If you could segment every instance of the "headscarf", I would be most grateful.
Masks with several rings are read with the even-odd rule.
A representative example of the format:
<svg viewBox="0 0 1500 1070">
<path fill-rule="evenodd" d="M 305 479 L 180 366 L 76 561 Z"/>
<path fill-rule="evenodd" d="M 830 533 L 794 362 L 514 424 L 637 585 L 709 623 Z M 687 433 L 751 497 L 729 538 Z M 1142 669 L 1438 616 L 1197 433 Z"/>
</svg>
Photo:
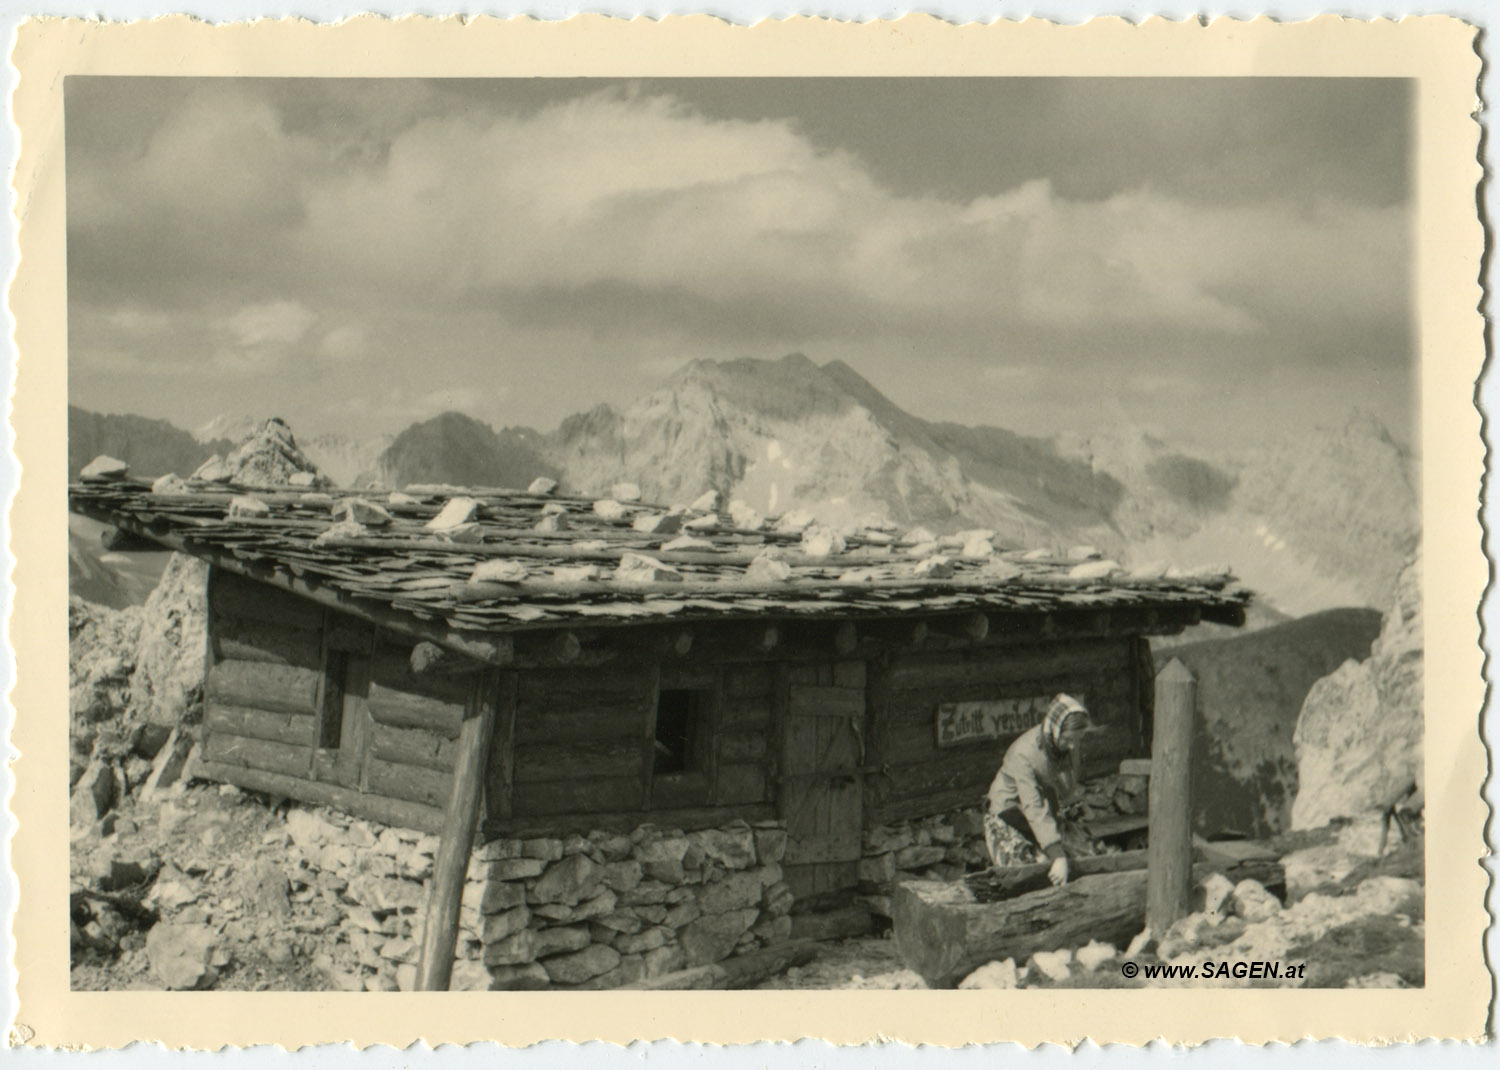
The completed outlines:
<svg viewBox="0 0 1500 1070">
<path fill-rule="evenodd" d="M 1081 702 L 1067 694 L 1059 693 L 1050 704 L 1044 717 L 1042 735 L 1052 753 L 1060 753 L 1061 749 L 1060 739 L 1063 727 L 1068 718 L 1075 714 L 1080 714 L 1087 718 L 1088 712 Z"/>
</svg>

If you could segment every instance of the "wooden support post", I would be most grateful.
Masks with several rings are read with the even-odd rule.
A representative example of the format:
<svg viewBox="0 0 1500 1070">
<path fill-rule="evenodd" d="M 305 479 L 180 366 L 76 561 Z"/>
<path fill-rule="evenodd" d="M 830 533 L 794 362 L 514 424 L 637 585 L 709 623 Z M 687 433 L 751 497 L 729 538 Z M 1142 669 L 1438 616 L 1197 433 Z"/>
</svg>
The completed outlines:
<svg viewBox="0 0 1500 1070">
<path fill-rule="evenodd" d="M 494 696 L 483 692 L 477 697 L 475 713 L 462 722 L 452 784 L 434 864 L 432 888 L 424 928 L 416 986 L 419 991 L 447 991 L 450 981 L 457 942 L 461 899 L 473 848 L 480 807 L 485 766 L 491 747 L 495 714 Z"/>
<path fill-rule="evenodd" d="M 1196 703 L 1196 681 L 1191 672 L 1175 657 L 1156 676 L 1149 817 L 1147 926 L 1159 940 L 1172 923 L 1191 912 L 1192 859 L 1191 761 Z"/>
<path fill-rule="evenodd" d="M 858 646 L 858 630 L 853 622 L 846 621 L 840 624 L 835 632 L 834 645 L 836 653 L 840 656 L 848 656 L 854 653 Z"/>
</svg>

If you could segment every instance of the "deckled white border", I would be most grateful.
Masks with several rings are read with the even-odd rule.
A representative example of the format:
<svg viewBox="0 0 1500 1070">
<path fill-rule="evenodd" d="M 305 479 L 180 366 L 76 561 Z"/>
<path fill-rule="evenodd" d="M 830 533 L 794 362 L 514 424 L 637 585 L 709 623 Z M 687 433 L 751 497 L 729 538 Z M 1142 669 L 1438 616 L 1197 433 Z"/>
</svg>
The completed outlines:
<svg viewBox="0 0 1500 1070">
<path fill-rule="evenodd" d="M 666 1043 L 630 1046 L 544 1044 L 522 1052 L 502 1052 L 491 1043 L 432 1051 L 421 1044 L 400 1054 L 391 1049 L 371 1049 L 359 1055 L 346 1045 L 303 1051 L 292 1057 L 330 1067 L 392 1065 L 490 1066 L 499 1057 L 526 1067 L 660 1066 L 669 1070 L 705 1064 L 745 1067 L 819 1066 L 837 1070 L 881 1066 L 992 1067 L 999 1060 L 1022 1057 L 1038 1065 L 1060 1065 L 1058 1059 L 1085 1058 L 1093 1065 L 1137 1067 L 1162 1058 L 1185 1059 L 1198 1066 L 1262 1066 L 1264 1060 L 1322 1066 L 1356 1067 L 1378 1058 L 1381 1066 L 1494 1066 L 1495 1050 L 1454 1044 L 1427 1044 L 1375 1051 L 1335 1042 L 1254 1048 L 1216 1041 L 1185 1055 L 1155 1045 L 1144 1051 L 1114 1045 L 1102 1051 L 1090 1045 L 1072 1054 L 1051 1045 L 1024 1055 L 1016 1045 L 997 1045 L 954 1052 L 916 1050 L 904 1047 L 836 1049 L 822 1043 L 725 1049 Z M 386 14 L 524 14 L 558 19 L 585 10 L 622 16 L 708 13 L 743 25 L 766 17 L 805 14 L 860 21 L 897 16 L 910 9 L 857 0 L 835 0 L 812 7 L 784 7 L 748 0 L 686 5 L 590 3 L 585 7 L 551 0 L 526 6 L 356 3 L 340 0 L 315 5 L 221 0 L 165 8 L 136 0 L 115 0 L 87 5 L 48 3 L 26 5 L 0 0 L 0 45 L 9 56 L 17 27 L 26 14 L 91 15 L 119 21 L 182 10 L 214 22 L 291 15 L 329 21 L 364 11 Z M 1261 8 L 1240 6 L 1206 11 L 1191 5 L 1130 3 L 1101 7 L 1064 0 L 1029 7 L 948 0 L 916 8 L 956 22 L 1035 16 L 1073 24 L 1102 13 L 1138 20 L 1152 14 L 1181 18 L 1204 14 L 1248 18 L 1264 13 L 1287 22 L 1330 11 L 1355 17 L 1450 13 L 1484 29 L 1478 46 L 1487 74 L 1495 54 L 1488 35 L 1500 26 L 1500 15 L 1474 0 L 1451 4 L 1420 3 L 1391 9 L 1363 2 L 1333 6 L 1285 2 Z M 94 1053 L 86 1057 L 128 1067 L 213 1058 L 238 1067 L 285 1066 L 285 1057 L 269 1049 L 207 1055 L 171 1055 L 137 1045 L 122 1053 Z M 0 932 L 0 1022 L 9 1023 L 15 1015 L 14 941 L 7 923 Z M 10 919 L 18 890 L 9 866 L 9 841 L 15 822 L 6 806 L 0 816 L 0 913 Z M 20 478 L 7 417 L 0 454 L 0 499 L 7 514 Z M 0 620 L 9 621 L 13 591 L 8 579 L 14 565 L 7 528 L 0 552 Z M 15 352 L 11 336 L 14 324 L 7 308 L 0 310 L 8 399 L 14 392 Z M 1485 413 L 1500 413 L 1500 383 L 1488 365 L 1479 396 Z M 6 205 L 7 241 L 0 248 L 7 280 L 14 273 L 16 258 L 13 216 Z M 1486 113 L 1482 156 L 1488 174 L 1500 169 L 1492 122 Z M 29 1050 L 8 1053 L 17 1065 L 50 1065 L 68 1055 Z M 0 125 L 0 155 L 12 169 L 18 152 L 15 127 Z M 0 693 L 8 693 L 15 677 L 14 659 L 7 640 L 0 663 Z M 1484 606 L 1487 656 L 1494 651 L 1493 635 L 1500 618 L 1491 596 Z M 1500 931 L 1492 923 L 1485 947 L 1492 972 L 1500 958 Z M 1500 734 L 1493 710 L 1486 708 L 1484 736 L 1493 756 Z M 1495 305 L 1490 293 L 1500 278 L 1491 257 L 1486 257 L 1486 316 Z M 1494 857 L 1489 860 L 1491 917 L 1500 912 Z M 15 711 L 0 704 L 0 740 L 8 740 Z M 1492 814 L 1500 808 L 1500 793 L 1493 774 L 1484 789 Z M 1487 487 L 1483 512 L 1488 550 L 1495 517 Z M 0 801 L 8 802 L 15 785 L 8 770 L 0 770 Z M 6 99 L 15 88 L 16 73 L 7 63 L 0 80 Z M 1492 853 L 1497 850 L 1497 821 L 1491 820 L 1486 838 Z M 1492 690 L 1500 672 L 1486 661 L 1486 679 Z M 1492 196 L 1492 183 L 1485 184 L 1484 202 Z"/>
</svg>

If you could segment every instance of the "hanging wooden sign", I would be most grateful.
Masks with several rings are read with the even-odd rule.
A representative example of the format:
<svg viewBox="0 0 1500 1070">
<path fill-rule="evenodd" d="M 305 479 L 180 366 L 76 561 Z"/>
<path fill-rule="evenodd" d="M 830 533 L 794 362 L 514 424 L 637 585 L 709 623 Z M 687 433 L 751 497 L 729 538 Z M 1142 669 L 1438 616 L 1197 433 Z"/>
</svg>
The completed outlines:
<svg viewBox="0 0 1500 1070">
<path fill-rule="evenodd" d="M 940 748 L 978 740 L 1007 738 L 1012 737 L 1041 722 L 1054 695 L 944 703 L 937 707 L 935 719 L 936 741 Z"/>
</svg>

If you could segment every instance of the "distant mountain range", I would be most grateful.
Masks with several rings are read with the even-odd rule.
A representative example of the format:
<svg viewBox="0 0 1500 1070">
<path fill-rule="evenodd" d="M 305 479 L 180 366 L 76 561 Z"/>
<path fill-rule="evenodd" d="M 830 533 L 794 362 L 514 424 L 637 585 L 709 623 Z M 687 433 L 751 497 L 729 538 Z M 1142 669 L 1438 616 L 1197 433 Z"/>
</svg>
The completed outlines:
<svg viewBox="0 0 1500 1070">
<path fill-rule="evenodd" d="M 523 487 L 539 474 L 559 479 L 565 490 L 601 495 L 622 479 L 638 483 L 649 500 L 685 503 L 710 488 L 769 513 L 802 508 L 835 525 L 872 517 L 944 532 L 972 528 L 995 529 L 999 545 L 1065 547 L 1087 542 L 1124 561 L 1226 562 L 1276 610 L 1296 616 L 1334 606 L 1385 606 L 1396 576 L 1419 537 L 1415 466 L 1410 454 L 1373 418 L 1357 412 L 1339 429 L 1306 428 L 1243 452 L 1210 457 L 1138 432 L 1029 438 L 1002 429 L 926 421 L 904 411 L 840 361 L 820 366 L 800 354 L 776 360 L 696 361 L 624 411 L 603 404 L 567 418 L 552 432 L 491 426 L 453 411 L 415 424 L 393 437 L 359 441 L 333 435 L 303 435 L 298 444 L 337 484 L 395 488 L 414 482 Z M 213 453 L 223 453 L 257 421 L 223 416 L 191 435 L 163 421 L 98 415 L 70 408 L 70 470 L 75 473 L 101 451 L 126 460 L 142 475 L 191 471 Z"/>
</svg>

